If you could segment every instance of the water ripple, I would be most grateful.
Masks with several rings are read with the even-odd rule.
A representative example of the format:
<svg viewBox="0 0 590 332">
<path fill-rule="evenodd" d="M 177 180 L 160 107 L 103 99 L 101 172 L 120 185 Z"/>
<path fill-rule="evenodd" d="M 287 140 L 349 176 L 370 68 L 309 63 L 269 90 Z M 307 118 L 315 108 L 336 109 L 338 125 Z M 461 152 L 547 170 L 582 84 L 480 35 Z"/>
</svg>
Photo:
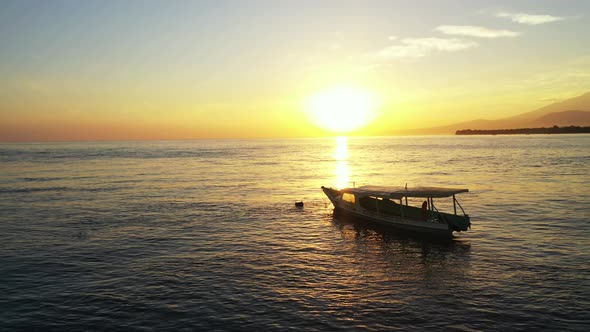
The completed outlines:
<svg viewBox="0 0 590 332">
<path fill-rule="evenodd" d="M 470 187 L 461 203 L 473 217 L 473 230 L 448 241 L 437 241 L 332 216 L 331 206 L 318 187 L 335 183 L 342 174 L 334 155 L 334 142 L 328 139 L 79 143 L 0 145 L 0 293 L 0 330 L 266 330 L 370 330 L 539 330 L 584 331 L 590 326 L 589 232 L 590 174 L 586 166 L 590 153 L 587 135 L 562 137 L 529 136 L 472 138 L 459 137 L 375 138 L 349 139 L 346 174 L 351 181 L 403 185 L 433 184 Z M 293 206 L 295 200 L 304 200 L 304 209 Z"/>
</svg>

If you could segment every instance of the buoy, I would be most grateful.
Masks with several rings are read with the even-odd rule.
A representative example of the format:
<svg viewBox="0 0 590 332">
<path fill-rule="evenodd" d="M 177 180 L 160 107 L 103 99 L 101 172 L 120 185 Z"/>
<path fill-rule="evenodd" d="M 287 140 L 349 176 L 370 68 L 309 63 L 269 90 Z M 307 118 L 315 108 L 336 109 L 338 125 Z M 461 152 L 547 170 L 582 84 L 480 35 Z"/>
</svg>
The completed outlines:
<svg viewBox="0 0 590 332">
<path fill-rule="evenodd" d="M 305 204 L 301 201 L 296 201 L 295 204 L 296 207 L 303 207 L 304 205 Z"/>
</svg>

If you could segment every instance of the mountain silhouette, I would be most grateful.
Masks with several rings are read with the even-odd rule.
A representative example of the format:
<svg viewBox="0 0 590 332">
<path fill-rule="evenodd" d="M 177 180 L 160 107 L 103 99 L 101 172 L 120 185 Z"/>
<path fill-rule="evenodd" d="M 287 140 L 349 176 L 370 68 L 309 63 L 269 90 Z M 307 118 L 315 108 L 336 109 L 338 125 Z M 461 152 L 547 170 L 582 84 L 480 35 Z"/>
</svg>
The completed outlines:
<svg viewBox="0 0 590 332">
<path fill-rule="evenodd" d="M 509 129 L 542 127 L 563 126 L 590 126 L 590 91 L 584 94 L 576 97 L 553 103 L 535 110 L 510 117 L 494 120 L 478 119 L 444 126 L 411 130 L 405 131 L 404 134 L 453 134 L 458 130 L 470 129 L 475 130 Z"/>
</svg>

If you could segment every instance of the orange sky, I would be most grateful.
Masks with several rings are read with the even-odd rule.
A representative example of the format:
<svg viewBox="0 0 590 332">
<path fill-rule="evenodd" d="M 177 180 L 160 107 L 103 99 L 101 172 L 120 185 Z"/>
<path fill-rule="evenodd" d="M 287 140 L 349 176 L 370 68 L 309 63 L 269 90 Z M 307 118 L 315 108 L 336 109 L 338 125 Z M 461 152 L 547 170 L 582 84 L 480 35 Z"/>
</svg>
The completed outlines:
<svg viewBox="0 0 590 332">
<path fill-rule="evenodd" d="M 348 111 L 359 120 L 369 114 L 376 120 L 360 128 L 354 128 L 345 134 L 376 135 L 396 134 L 406 129 L 432 127 L 481 118 L 495 119 L 529 111 L 557 100 L 572 97 L 590 90 L 589 2 L 487 1 L 482 2 L 424 1 L 413 4 L 392 1 L 271 3 L 260 1 L 227 2 L 76 2 L 59 0 L 45 3 L 0 2 L 0 37 L 3 42 L 0 63 L 0 141 L 91 140 L 284 137 L 303 137 L 342 134 L 325 123 L 318 123 L 317 118 L 341 117 L 346 106 L 331 101 L 321 110 L 309 111 L 308 101 L 312 97 L 343 85 L 354 86 L 357 91 L 370 91 L 377 101 L 368 111 L 358 107 Z"/>
</svg>

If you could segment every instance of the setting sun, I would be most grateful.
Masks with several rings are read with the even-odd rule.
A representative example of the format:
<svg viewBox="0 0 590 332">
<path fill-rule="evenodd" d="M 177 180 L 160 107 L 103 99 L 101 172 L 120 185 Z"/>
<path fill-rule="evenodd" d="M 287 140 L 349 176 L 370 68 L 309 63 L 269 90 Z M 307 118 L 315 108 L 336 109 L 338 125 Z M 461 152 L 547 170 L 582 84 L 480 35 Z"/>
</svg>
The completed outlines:
<svg viewBox="0 0 590 332">
<path fill-rule="evenodd" d="M 312 122 L 316 125 L 327 130 L 338 133 L 345 133 L 362 128 L 372 122 L 376 117 L 376 109 L 378 105 L 377 97 L 370 91 L 358 87 L 346 86 L 338 86 L 323 91 L 309 98 L 305 106 L 307 114 Z"/>
</svg>

